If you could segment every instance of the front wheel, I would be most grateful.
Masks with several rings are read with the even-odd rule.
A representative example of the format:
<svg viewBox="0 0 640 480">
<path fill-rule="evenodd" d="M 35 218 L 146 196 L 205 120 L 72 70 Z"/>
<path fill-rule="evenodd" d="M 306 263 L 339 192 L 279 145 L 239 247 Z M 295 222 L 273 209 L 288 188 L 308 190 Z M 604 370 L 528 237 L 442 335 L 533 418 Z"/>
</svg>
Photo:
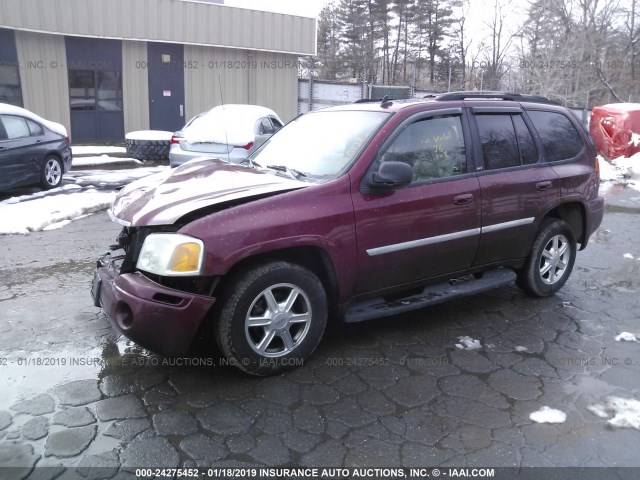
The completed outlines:
<svg viewBox="0 0 640 480">
<path fill-rule="evenodd" d="M 566 282 L 570 275 L 575 261 L 577 246 L 574 234 L 570 227 L 564 220 L 550 219 L 543 224 L 534 242 L 530 255 L 518 277 L 518 285 L 529 294 L 540 297 L 544 297 L 552 295 L 559 291 Z"/>
<path fill-rule="evenodd" d="M 61 161 L 56 157 L 51 155 L 46 158 L 42 167 L 40 184 L 42 188 L 46 190 L 55 188 L 60 186 L 61 182 L 62 182 L 63 170 Z"/>
<path fill-rule="evenodd" d="M 321 340 L 327 321 L 327 300 L 323 285 L 314 273 L 301 266 L 282 261 L 264 264 L 240 273 L 231 278 L 227 289 L 221 296 L 218 309 L 215 334 L 221 350 L 231 363 L 246 372 L 255 375 L 271 375 L 300 365 L 315 349 Z"/>
</svg>

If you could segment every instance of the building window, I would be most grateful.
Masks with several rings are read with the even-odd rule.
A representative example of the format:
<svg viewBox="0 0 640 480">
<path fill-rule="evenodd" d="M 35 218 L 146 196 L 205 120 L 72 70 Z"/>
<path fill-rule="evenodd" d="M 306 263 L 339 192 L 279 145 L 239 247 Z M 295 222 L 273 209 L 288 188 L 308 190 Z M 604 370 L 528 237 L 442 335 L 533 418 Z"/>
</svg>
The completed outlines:
<svg viewBox="0 0 640 480">
<path fill-rule="evenodd" d="M 0 103 L 5 103 L 21 107 L 23 106 L 22 94 L 20 81 L 19 68 L 17 65 L 4 65 L 0 64 Z"/>
<path fill-rule="evenodd" d="M 111 71 L 75 70 L 69 70 L 69 83 L 71 111 L 93 111 L 97 109 L 105 111 L 122 111 L 123 107 L 123 98 L 121 72 Z"/>
<path fill-rule="evenodd" d="M 111 71 L 97 71 L 98 101 L 98 108 L 102 110 L 113 111 L 122 111 L 123 107 L 123 96 L 121 76 L 121 72 Z"/>
<path fill-rule="evenodd" d="M 92 70 L 69 70 L 69 77 L 70 106 L 72 111 L 91 111 L 96 109 L 96 101 L 95 72 Z"/>
</svg>

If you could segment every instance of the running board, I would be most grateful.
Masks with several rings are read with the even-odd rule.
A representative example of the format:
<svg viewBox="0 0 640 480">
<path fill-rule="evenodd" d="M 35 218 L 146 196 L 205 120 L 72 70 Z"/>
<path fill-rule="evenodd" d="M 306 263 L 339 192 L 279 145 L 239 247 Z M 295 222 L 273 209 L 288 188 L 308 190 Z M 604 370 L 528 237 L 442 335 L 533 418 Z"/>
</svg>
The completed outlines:
<svg viewBox="0 0 640 480">
<path fill-rule="evenodd" d="M 482 278 L 465 281 L 445 282 L 427 286 L 421 293 L 386 302 L 381 298 L 370 299 L 352 304 L 346 313 L 344 321 L 348 323 L 354 323 L 372 319 L 391 316 L 445 302 L 453 299 L 476 294 L 513 283 L 516 279 L 516 272 L 505 267 L 485 272 Z"/>
</svg>

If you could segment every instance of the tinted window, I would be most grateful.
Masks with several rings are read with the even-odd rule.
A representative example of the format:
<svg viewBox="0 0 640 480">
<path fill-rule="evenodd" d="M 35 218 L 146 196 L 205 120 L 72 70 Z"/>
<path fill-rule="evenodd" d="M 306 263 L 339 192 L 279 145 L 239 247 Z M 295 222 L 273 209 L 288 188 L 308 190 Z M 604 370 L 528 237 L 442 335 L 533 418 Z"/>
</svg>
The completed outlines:
<svg viewBox="0 0 640 480">
<path fill-rule="evenodd" d="M 82 110 L 95 110 L 95 78 L 94 71 L 84 70 L 69 70 L 69 82 L 70 102 L 71 110 L 79 111 Z"/>
<path fill-rule="evenodd" d="M 2 116 L 1 119 L 3 123 L 8 139 L 14 139 L 26 137 L 30 137 L 30 132 L 25 119 L 21 117 L 11 116 Z"/>
<path fill-rule="evenodd" d="M 514 128 L 510 115 L 496 114 L 490 114 L 486 115 L 477 115 L 476 118 L 481 141 L 484 160 L 484 166 L 485 170 L 490 170 L 511 167 L 520 165 L 520 156 Z"/>
<path fill-rule="evenodd" d="M 521 157 L 521 164 L 526 165 L 536 163 L 538 159 L 538 154 L 536 146 L 532 136 L 521 115 L 513 115 L 512 120 L 514 124 Z"/>
<path fill-rule="evenodd" d="M 413 168 L 413 182 L 415 183 L 467 173 L 466 156 L 460 116 L 448 116 L 446 117 L 436 117 L 418 121 L 406 127 L 382 156 L 381 161 L 398 161 L 408 163 Z"/>
<path fill-rule="evenodd" d="M 559 113 L 543 111 L 527 111 L 540 137 L 542 143 L 545 160 L 549 162 L 557 161 L 572 158 L 579 154 L 583 147 L 583 142 L 577 130 L 567 117 Z"/>
<path fill-rule="evenodd" d="M 276 131 L 282 128 L 283 127 L 282 123 L 277 120 L 277 119 L 270 117 L 275 131 Z"/>
<path fill-rule="evenodd" d="M 269 118 L 266 117 L 261 119 L 260 123 L 259 134 L 264 135 L 273 134 L 274 132 L 273 127 Z"/>
<path fill-rule="evenodd" d="M 39 136 L 44 134 L 43 128 L 38 124 L 32 121 L 27 119 L 26 121 L 30 131 L 31 136 Z"/>
</svg>

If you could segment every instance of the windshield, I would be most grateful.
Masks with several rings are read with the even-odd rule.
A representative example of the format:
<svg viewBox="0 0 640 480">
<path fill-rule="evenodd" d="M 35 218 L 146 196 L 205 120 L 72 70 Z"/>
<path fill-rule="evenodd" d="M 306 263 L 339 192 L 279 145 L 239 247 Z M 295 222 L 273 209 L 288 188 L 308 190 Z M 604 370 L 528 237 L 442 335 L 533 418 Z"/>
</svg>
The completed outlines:
<svg viewBox="0 0 640 480">
<path fill-rule="evenodd" d="M 262 167 L 277 166 L 300 172 L 306 176 L 327 179 L 336 178 L 348 169 L 360 151 L 383 122 L 388 118 L 389 114 L 384 112 L 356 111 L 322 111 L 304 115 L 290 123 L 270 139 L 250 159 Z"/>
</svg>

